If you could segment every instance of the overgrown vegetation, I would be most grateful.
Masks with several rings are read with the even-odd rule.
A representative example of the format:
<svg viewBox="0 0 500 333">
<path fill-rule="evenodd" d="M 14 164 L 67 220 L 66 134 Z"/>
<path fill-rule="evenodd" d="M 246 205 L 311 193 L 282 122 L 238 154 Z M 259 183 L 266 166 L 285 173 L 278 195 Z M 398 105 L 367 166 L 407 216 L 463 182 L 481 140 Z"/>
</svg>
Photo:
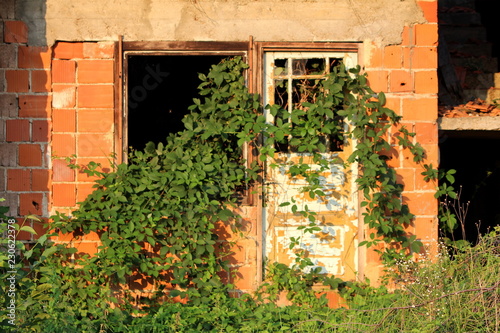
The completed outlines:
<svg viewBox="0 0 500 333">
<path fill-rule="evenodd" d="M 112 332 L 186 332 L 195 331 L 218 332 L 267 332 L 283 331 L 310 332 L 367 330 L 400 331 L 408 328 L 417 312 L 423 328 L 447 329 L 455 326 L 455 318 L 448 318 L 445 326 L 438 326 L 435 312 L 424 319 L 416 309 L 430 311 L 431 300 L 446 302 L 455 296 L 471 294 L 455 291 L 455 278 L 464 271 L 459 269 L 460 261 L 449 261 L 445 255 L 436 264 L 422 263 L 419 269 L 412 268 L 410 276 L 415 280 L 421 274 L 433 274 L 438 270 L 445 271 L 451 279 L 434 280 L 422 275 L 422 284 L 434 281 L 441 294 L 424 295 L 417 292 L 418 283 L 405 283 L 403 289 L 390 293 L 383 288 L 376 288 L 319 274 L 316 269 L 305 275 L 302 270 L 311 263 L 300 251 L 293 268 L 276 262 L 269 267 L 269 280 L 257 294 L 236 298 L 228 297 L 232 287 L 218 273 L 227 270 L 227 259 L 232 255 L 217 241 L 216 224 L 221 221 L 231 226 L 237 233 L 239 216 L 235 212 L 239 189 L 258 182 L 261 165 L 256 162 L 247 166 L 242 159 L 242 148 L 245 143 L 258 150 L 262 162 L 273 157 L 276 145 L 292 134 L 294 150 L 311 155 L 314 167 L 303 160 L 289 167 L 291 177 L 307 178 L 308 184 L 303 190 L 312 198 L 324 196 L 319 181 L 321 171 L 327 169 L 332 161 L 322 153 L 327 149 L 318 138 L 332 135 L 346 141 L 358 141 L 347 163 L 359 163 L 363 171 L 357 180 L 359 190 L 364 194 L 364 222 L 375 232 L 361 245 L 372 246 L 382 241 L 387 244 L 380 253 L 386 264 L 409 271 L 397 263 L 408 263 L 412 253 L 420 251 L 421 242 L 404 232 L 413 217 L 401 200 L 402 186 L 397 183 L 395 171 L 386 164 L 391 147 L 386 133 L 401 119 L 386 107 L 383 93 L 375 95 L 357 68 L 348 70 L 340 64 L 332 74 L 307 91 L 315 98 L 306 100 L 291 112 L 269 105 L 270 112 L 280 120 L 272 124 L 266 122 L 258 96 L 249 94 L 244 84 L 245 65 L 238 57 L 215 66 L 207 76 L 201 75 L 200 95 L 184 120 L 185 130 L 167 138 L 167 142 L 132 153 L 128 164 L 117 165 L 112 172 L 104 173 L 93 162 L 83 171 L 97 178 L 95 190 L 69 217 L 59 213 L 53 217 L 49 232 L 28 248 L 17 241 L 16 281 L 17 285 L 17 327 L 19 331 L 65 332 L 69 331 Z M 95 233 L 102 243 L 95 255 L 82 255 L 69 244 L 54 245 L 47 240 L 50 234 L 59 233 L 74 233 L 77 237 Z M 319 283 L 341 292 L 351 309 L 327 309 L 325 298 L 317 298 L 312 286 Z M 400 146 L 411 151 L 417 163 L 423 160 L 424 152 L 405 128 L 401 127 L 392 135 Z M 311 221 L 304 232 L 316 229 L 314 212 L 299 209 L 292 198 L 292 210 Z M 280 308 L 272 302 L 283 289 L 295 305 Z M 483 282 L 488 289 L 475 290 L 485 297 L 497 292 L 488 275 Z M 2 260 L 2 287 L 6 287 L 10 269 L 6 260 Z M 437 174 L 431 166 L 426 166 L 428 180 L 436 180 Z M 147 286 L 154 287 L 155 293 L 143 295 L 136 291 Z M 349 126 L 346 130 L 335 121 L 340 115 Z M 463 291 L 472 282 L 471 277 L 463 277 Z M 4 327 L 8 327 L 6 311 L 0 313 Z M 493 262 L 497 259 L 495 253 L 484 253 Z M 485 320 L 480 313 L 476 320 Z M 10 301 L 4 294 L 3 303 Z M 480 247 L 467 249 L 471 253 Z M 187 304 L 175 303 L 180 299 Z"/>
</svg>

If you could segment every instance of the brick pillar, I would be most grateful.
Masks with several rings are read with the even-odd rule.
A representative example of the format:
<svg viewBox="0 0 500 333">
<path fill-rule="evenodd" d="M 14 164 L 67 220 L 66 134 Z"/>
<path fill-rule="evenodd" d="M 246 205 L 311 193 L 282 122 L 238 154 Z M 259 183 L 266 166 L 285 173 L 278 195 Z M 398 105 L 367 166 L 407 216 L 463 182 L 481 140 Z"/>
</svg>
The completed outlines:
<svg viewBox="0 0 500 333">
<path fill-rule="evenodd" d="M 27 215 L 33 214 L 43 217 L 47 217 L 49 213 L 50 163 L 49 141 L 50 137 L 51 98 L 50 87 L 50 53 L 47 47 L 38 47 L 30 46 L 28 42 L 28 29 L 24 22 L 14 20 L 7 7 L 0 9 L 8 12 L 2 14 L 3 19 L 1 23 L 0 66 L 0 110 L 1 114 L 0 129 L 0 196 L 6 199 L 6 205 L 10 206 L 9 214 L 22 220 Z M 40 225 L 35 222 L 34 228 L 40 230 Z M 32 237 L 26 233 L 25 237 Z"/>
<path fill-rule="evenodd" d="M 391 155 L 390 165 L 396 168 L 400 181 L 405 187 L 403 195 L 403 202 L 409 206 L 411 212 L 416 216 L 412 224 L 408 229 L 408 234 L 415 234 L 424 244 L 428 253 L 433 254 L 437 251 L 438 231 L 438 203 L 434 196 L 437 186 L 436 182 L 426 183 L 421 174 L 424 170 L 422 164 L 431 164 L 438 168 L 438 106 L 437 47 L 438 42 L 437 1 L 418 1 L 427 23 L 404 27 L 402 34 L 402 41 L 400 45 L 380 46 L 374 44 L 366 45 L 366 68 L 370 85 L 376 92 L 381 91 L 385 93 L 387 98 L 386 106 L 403 116 L 401 123 L 411 132 L 417 133 L 414 140 L 422 145 L 426 152 L 426 160 L 421 164 L 416 164 L 409 152 L 396 147 Z M 376 281 L 380 272 L 380 263 L 373 249 L 367 249 L 364 260 L 366 264 L 365 273 L 372 281 Z M 392 129 L 392 135 L 396 134 L 396 129 Z"/>
<path fill-rule="evenodd" d="M 51 193 L 52 213 L 57 211 L 71 214 L 72 210 L 92 192 L 95 179 L 89 177 L 80 169 L 73 169 L 68 166 L 68 161 L 81 167 L 85 166 L 91 161 L 101 163 L 103 171 L 110 171 L 112 161 L 111 154 L 114 150 L 114 138 L 113 134 L 115 129 L 114 118 L 114 42 L 57 42 L 53 47 L 52 70 L 52 120 L 53 126 L 51 146 L 52 156 L 52 172 L 53 176 Z M 62 242 L 70 242 L 83 253 L 94 254 L 100 244 L 99 237 L 94 234 L 77 239 L 71 235 L 62 235 L 55 241 Z"/>
<path fill-rule="evenodd" d="M 53 169 L 52 197 L 53 211 L 57 210 L 68 213 L 91 192 L 94 179 L 90 179 L 80 170 L 71 170 L 65 158 L 70 158 L 71 162 L 80 166 L 85 165 L 92 161 L 101 163 L 104 169 L 110 170 L 110 155 L 113 151 L 114 113 L 114 43 L 96 42 L 58 42 L 54 47 L 54 52 L 52 61 L 53 117 L 53 138 L 52 143 Z"/>
</svg>

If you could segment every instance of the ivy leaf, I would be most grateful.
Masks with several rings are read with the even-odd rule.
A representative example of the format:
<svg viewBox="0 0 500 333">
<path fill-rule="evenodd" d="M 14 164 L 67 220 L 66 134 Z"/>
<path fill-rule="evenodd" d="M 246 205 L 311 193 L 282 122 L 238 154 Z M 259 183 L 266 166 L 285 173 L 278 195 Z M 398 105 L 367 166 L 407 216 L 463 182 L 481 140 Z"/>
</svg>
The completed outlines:
<svg viewBox="0 0 500 333">
<path fill-rule="evenodd" d="M 37 234 L 35 230 L 32 227 L 28 226 L 22 226 L 19 230 L 19 231 L 23 231 L 27 232 L 31 234 Z"/>
</svg>

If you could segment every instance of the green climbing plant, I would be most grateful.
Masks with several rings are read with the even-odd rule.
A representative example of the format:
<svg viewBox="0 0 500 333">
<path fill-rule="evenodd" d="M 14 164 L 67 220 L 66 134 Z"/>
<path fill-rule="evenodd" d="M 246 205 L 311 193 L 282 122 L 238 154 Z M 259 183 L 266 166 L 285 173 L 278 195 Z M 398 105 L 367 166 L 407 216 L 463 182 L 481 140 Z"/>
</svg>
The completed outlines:
<svg viewBox="0 0 500 333">
<path fill-rule="evenodd" d="M 373 231 L 368 239 L 359 245 L 372 246 L 382 242 L 388 244 L 379 252 L 387 264 L 418 251 L 422 245 L 414 236 L 406 235 L 405 226 L 411 223 L 413 216 L 401 199 L 403 186 L 397 182 L 396 173 L 387 163 L 388 153 L 392 147 L 387 132 L 398 124 L 400 117 L 386 107 L 384 93 L 374 94 L 359 67 L 347 70 L 341 63 L 326 78 L 307 88 L 310 97 L 289 112 L 276 105 L 265 106 L 277 120 L 273 123 L 266 122 L 258 95 L 249 93 L 245 86 L 244 72 L 248 66 L 237 56 L 214 65 L 208 75 L 200 74 L 199 98 L 195 99 L 190 113 L 183 119 L 185 130 L 167 137 L 164 143 L 147 145 L 146 150 L 131 152 L 128 164 L 117 165 L 112 172 L 102 172 L 98 164 L 92 163 L 81 170 L 97 178 L 93 193 L 69 216 L 57 213 L 50 226 L 54 232 L 73 233 L 78 237 L 94 232 L 98 235 L 102 244 L 95 255 L 81 255 L 73 248 L 58 252 L 58 270 L 49 277 L 66 276 L 65 295 L 79 300 L 77 311 L 84 317 L 103 318 L 100 314 L 123 309 L 134 313 L 157 307 L 157 299 L 181 297 L 194 304 L 213 301 L 213 295 L 231 288 L 218 273 L 228 270 L 227 259 L 231 256 L 218 241 L 216 226 L 221 220 L 237 231 L 239 217 L 235 209 L 241 199 L 237 194 L 239 189 L 258 182 L 262 167 L 257 161 L 246 165 L 241 149 L 246 143 L 258 150 L 261 162 L 273 160 L 277 145 L 292 137 L 288 144 L 299 152 L 312 157 L 287 165 L 290 177 L 303 177 L 308 183 L 302 190 L 312 198 L 325 196 L 321 186 L 320 176 L 335 161 L 323 154 L 327 149 L 321 137 L 330 136 L 347 143 L 356 142 L 347 164 L 356 163 L 361 171 L 356 181 L 363 196 L 364 221 Z M 422 162 L 424 155 L 422 147 L 412 139 L 414 135 L 401 126 L 394 136 L 397 145 L 410 150 L 416 162 Z M 281 205 L 291 205 L 292 212 L 303 215 L 310 223 L 300 228 L 304 233 L 317 231 L 316 213 L 306 208 L 300 209 L 293 200 Z M 302 270 L 311 264 L 304 252 L 297 251 L 296 266 L 286 274 L 296 280 L 297 269 Z M 137 296 L 133 286 L 153 285 L 155 293 L 146 297 Z M 309 287 L 320 275 L 313 269 L 313 276 L 302 281 Z M 329 279 L 326 284 L 339 286 L 339 281 Z M 297 245 L 300 239 L 292 239 L 291 246 Z M 99 301 L 103 294 L 107 295 L 104 302 Z"/>
</svg>

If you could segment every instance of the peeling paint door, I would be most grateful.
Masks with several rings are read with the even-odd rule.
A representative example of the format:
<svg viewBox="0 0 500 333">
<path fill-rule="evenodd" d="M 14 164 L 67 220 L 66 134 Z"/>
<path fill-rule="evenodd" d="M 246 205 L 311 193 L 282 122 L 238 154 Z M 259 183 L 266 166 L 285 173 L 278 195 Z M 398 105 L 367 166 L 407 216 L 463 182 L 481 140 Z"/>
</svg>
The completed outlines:
<svg viewBox="0 0 500 333">
<path fill-rule="evenodd" d="M 317 267 L 321 267 L 322 272 L 349 279 L 354 278 L 358 267 L 357 249 L 358 217 L 358 208 L 355 181 L 357 166 L 346 169 L 343 164 L 352 151 L 353 142 L 344 142 L 339 149 L 332 149 L 323 156 L 331 159 L 330 169 L 322 174 L 322 191 L 327 195 L 320 199 L 311 199 L 307 193 L 301 193 L 301 188 L 308 183 L 300 179 L 291 179 L 286 173 L 287 163 L 308 158 L 307 154 L 295 152 L 282 145 L 277 146 L 274 161 L 268 161 L 266 169 L 264 195 L 263 222 L 264 226 L 264 254 L 270 262 L 280 262 L 292 265 L 295 258 L 294 250 L 289 249 L 291 237 L 300 237 L 299 248 L 303 250 Z M 264 68 L 265 79 L 264 96 L 265 104 L 278 104 L 290 112 L 302 99 L 298 87 L 306 80 L 315 80 L 323 78 L 335 66 L 341 61 L 349 67 L 357 64 L 357 55 L 353 53 L 307 52 L 266 52 L 264 58 Z M 304 233 L 296 228 L 309 224 L 309 219 L 291 211 L 292 205 L 280 206 L 281 203 L 290 202 L 293 196 L 299 211 L 306 208 L 317 213 L 316 222 L 322 231 L 312 233 Z M 275 121 L 273 116 L 265 109 L 266 120 L 271 123 Z M 269 167 L 275 163 L 280 167 Z"/>
</svg>

